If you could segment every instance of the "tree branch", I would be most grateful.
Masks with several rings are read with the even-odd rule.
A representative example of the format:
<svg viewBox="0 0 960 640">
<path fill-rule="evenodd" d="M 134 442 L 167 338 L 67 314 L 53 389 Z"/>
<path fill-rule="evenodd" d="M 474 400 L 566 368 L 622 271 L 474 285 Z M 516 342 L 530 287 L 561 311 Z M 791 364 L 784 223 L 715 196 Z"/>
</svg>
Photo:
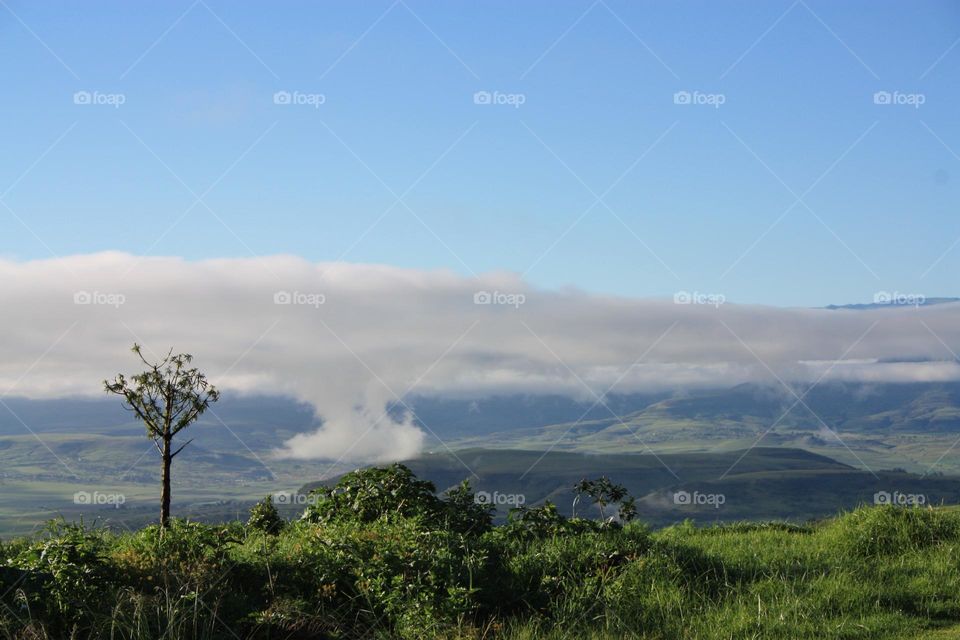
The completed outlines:
<svg viewBox="0 0 960 640">
<path fill-rule="evenodd" d="M 172 459 L 178 454 L 188 445 L 194 440 L 192 438 L 185 443 L 179 447 L 176 451 L 171 454 L 170 457 Z"/>
</svg>

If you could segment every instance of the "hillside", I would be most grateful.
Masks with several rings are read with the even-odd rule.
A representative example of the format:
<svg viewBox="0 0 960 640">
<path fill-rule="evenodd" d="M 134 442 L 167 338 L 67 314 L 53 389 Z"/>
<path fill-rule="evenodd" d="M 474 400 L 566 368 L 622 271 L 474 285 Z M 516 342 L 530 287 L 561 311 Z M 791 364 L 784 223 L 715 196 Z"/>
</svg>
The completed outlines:
<svg viewBox="0 0 960 640">
<path fill-rule="evenodd" d="M 960 474 L 960 460 L 941 456 L 960 437 L 960 383 L 879 384 L 875 385 L 829 383 L 795 390 L 796 396 L 784 389 L 766 385 L 746 384 L 727 389 L 700 390 L 654 401 L 633 412 L 579 415 L 567 422 L 467 436 L 446 443 L 455 448 L 547 449 L 592 452 L 656 451 L 658 455 L 673 452 L 704 451 L 730 451 L 754 446 L 761 437 L 760 445 L 807 449 L 854 466 L 876 469 L 900 467 L 920 473 L 935 471 Z"/>
<path fill-rule="evenodd" d="M 572 513 L 571 487 L 580 480 L 605 475 L 626 487 L 638 500 L 638 512 L 644 521 L 659 526 L 689 518 L 703 522 L 716 521 L 783 519 L 798 521 L 824 517 L 864 504 L 873 504 L 877 493 L 895 495 L 921 495 L 925 504 L 960 504 L 960 477 L 922 476 L 899 471 L 879 471 L 876 476 L 824 456 L 798 449 L 758 447 L 748 451 L 651 455 L 633 454 L 593 454 L 512 450 L 471 449 L 447 453 L 435 453 L 402 462 L 419 476 L 430 481 L 442 492 L 469 478 L 472 488 L 496 502 L 499 495 L 498 514 L 501 518 L 520 500 L 529 507 L 549 500 L 556 503 L 561 513 Z M 682 495 L 723 496 L 721 504 L 683 504 L 675 496 Z M 304 484 L 301 493 L 336 480 Z"/>
</svg>

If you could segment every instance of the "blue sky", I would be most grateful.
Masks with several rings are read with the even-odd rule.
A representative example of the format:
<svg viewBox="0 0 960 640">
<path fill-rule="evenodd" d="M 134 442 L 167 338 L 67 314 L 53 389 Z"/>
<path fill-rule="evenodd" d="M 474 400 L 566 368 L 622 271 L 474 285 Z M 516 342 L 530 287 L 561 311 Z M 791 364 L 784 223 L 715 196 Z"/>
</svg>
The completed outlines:
<svg viewBox="0 0 960 640">
<path fill-rule="evenodd" d="M 880 290 L 960 296 L 955 277 L 960 261 L 960 122 L 956 117 L 960 83 L 960 7 L 952 2 L 569 2 L 387 2 L 233 3 L 216 1 L 151 3 L 29 3 L 4 0 L 0 9 L 0 53 L 5 91 L 0 110 L 4 153 L 0 155 L 0 257 L 24 260 L 108 250 L 201 258 L 292 253 L 317 261 L 340 259 L 422 269 L 448 268 L 466 275 L 496 270 L 521 271 L 534 284 L 633 296 L 669 296 L 679 290 L 719 292 L 729 300 L 793 306 L 865 301 Z M 517 95 L 522 104 L 475 104 L 474 93 Z M 123 104 L 74 104 L 76 91 L 107 101 L 122 95 Z M 319 102 L 324 104 L 275 104 L 278 90 Z M 723 105 L 675 104 L 674 93 L 685 92 Z M 878 90 L 904 101 L 924 104 L 874 104 Z"/>
</svg>

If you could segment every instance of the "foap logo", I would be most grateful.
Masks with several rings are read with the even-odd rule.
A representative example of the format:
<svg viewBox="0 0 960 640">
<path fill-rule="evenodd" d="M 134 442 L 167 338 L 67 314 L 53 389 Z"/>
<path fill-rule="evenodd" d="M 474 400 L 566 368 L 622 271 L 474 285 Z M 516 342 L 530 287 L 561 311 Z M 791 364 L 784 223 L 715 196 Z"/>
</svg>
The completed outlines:
<svg viewBox="0 0 960 640">
<path fill-rule="evenodd" d="M 475 494 L 474 501 L 478 504 L 499 506 L 506 505 L 514 507 L 522 506 L 526 501 L 525 494 L 502 493 L 495 491 L 492 493 L 484 491 L 480 491 Z"/>
<path fill-rule="evenodd" d="M 923 494 L 902 493 L 898 491 L 889 492 L 887 491 L 879 491 L 874 494 L 874 505 L 916 506 L 921 506 L 927 504 L 927 497 Z"/>
<path fill-rule="evenodd" d="M 297 105 L 310 106 L 317 109 L 326 102 L 326 98 L 325 94 L 315 93 L 305 93 L 298 91 L 288 92 L 290 91 L 278 91 L 273 94 L 273 103 L 277 105 Z"/>
<path fill-rule="evenodd" d="M 873 103 L 877 105 L 911 106 L 917 109 L 926 102 L 925 94 L 919 93 L 906 93 L 898 91 L 888 92 L 890 91 L 878 91 L 873 94 Z"/>
<path fill-rule="evenodd" d="M 675 304 L 692 305 L 704 305 L 713 306 L 716 308 L 725 303 L 726 299 L 725 295 L 717 293 L 708 293 L 679 291 L 674 294 L 673 298 Z"/>
<path fill-rule="evenodd" d="M 522 93 L 505 93 L 498 91 L 488 92 L 490 91 L 478 91 L 473 94 L 473 102 L 477 105 L 493 105 L 510 106 L 517 108 L 526 103 L 526 96 Z"/>
<path fill-rule="evenodd" d="M 274 304 L 279 305 L 293 305 L 310 306 L 317 308 L 325 303 L 326 299 L 324 294 L 318 293 L 311 293 L 295 291 L 291 292 L 285 291 L 278 291 L 274 293 Z"/>
<path fill-rule="evenodd" d="M 124 494 L 116 493 L 105 493 L 97 491 L 90 492 L 84 491 L 79 491 L 73 494 L 73 503 L 79 505 L 106 506 L 113 506 L 118 508 L 126 502 L 126 498 Z"/>
<path fill-rule="evenodd" d="M 926 296 L 918 293 L 903 293 L 896 291 L 892 292 L 884 291 L 879 291 L 874 294 L 873 300 L 875 304 L 889 305 L 894 306 L 909 306 L 918 307 L 924 305 L 926 301 Z"/>
<path fill-rule="evenodd" d="M 313 505 L 317 503 L 318 497 L 312 493 L 307 494 L 290 492 L 277 492 L 272 495 L 273 500 L 276 504 L 285 505 L 294 505 L 298 506 Z"/>
<path fill-rule="evenodd" d="M 124 93 L 105 93 L 97 91 L 90 91 L 83 90 L 73 93 L 73 104 L 78 105 L 111 106 L 117 109 L 127 101 Z"/>
<path fill-rule="evenodd" d="M 118 308 L 125 303 L 125 295 L 118 293 L 107 293 L 96 291 L 91 292 L 85 291 L 76 291 L 73 296 L 74 304 L 79 305 L 95 305 L 110 306 Z"/>
<path fill-rule="evenodd" d="M 724 494 L 714 493 L 703 493 L 696 491 L 692 492 L 684 491 L 678 491 L 673 493 L 673 503 L 679 506 L 711 506 L 717 510 L 726 502 L 726 498 Z"/>
<path fill-rule="evenodd" d="M 708 93 L 697 91 L 690 92 L 685 90 L 673 93 L 673 102 L 677 105 L 690 105 L 711 106 L 717 109 L 726 102 L 725 94 L 719 93 Z"/>
<path fill-rule="evenodd" d="M 511 306 L 518 308 L 525 303 L 526 299 L 525 295 L 521 293 L 508 293 L 496 291 L 491 292 L 487 291 L 479 291 L 474 293 L 473 299 L 475 305 L 494 305 Z"/>
</svg>

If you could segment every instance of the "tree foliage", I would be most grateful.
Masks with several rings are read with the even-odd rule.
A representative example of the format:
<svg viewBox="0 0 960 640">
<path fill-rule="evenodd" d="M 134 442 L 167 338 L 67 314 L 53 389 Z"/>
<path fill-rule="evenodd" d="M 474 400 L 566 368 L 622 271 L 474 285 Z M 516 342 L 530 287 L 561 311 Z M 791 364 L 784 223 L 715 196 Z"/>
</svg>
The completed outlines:
<svg viewBox="0 0 960 640">
<path fill-rule="evenodd" d="M 617 519 L 621 522 L 628 522 L 636 517 L 637 513 L 635 501 L 624 486 L 613 482 L 607 477 L 603 476 L 594 480 L 583 479 L 574 486 L 575 497 L 573 505 L 573 512 L 576 513 L 576 507 L 582 496 L 587 495 L 599 509 L 601 519 L 608 523 L 614 522 L 613 515 L 608 519 L 606 515 L 606 508 L 612 504 L 619 504 Z"/>
<path fill-rule="evenodd" d="M 313 500 L 304 513 L 303 518 L 306 522 L 319 523 L 339 521 L 372 522 L 381 518 L 418 518 L 433 526 L 446 528 L 459 533 L 482 533 L 490 528 L 492 521 L 492 507 L 477 503 L 467 481 L 450 491 L 444 499 L 437 497 L 434 483 L 418 479 L 412 471 L 403 464 L 396 463 L 389 466 L 362 469 L 346 474 L 332 487 L 321 487 L 311 492 Z"/>
<path fill-rule="evenodd" d="M 127 379 L 121 372 L 113 381 L 104 380 L 105 392 L 123 397 L 123 406 L 145 425 L 147 436 L 152 439 L 161 456 L 162 466 L 161 511 L 160 522 L 161 528 L 167 528 L 170 517 L 171 487 L 171 471 L 172 461 L 192 440 L 186 442 L 174 450 L 172 443 L 175 436 L 195 422 L 220 396 L 217 390 L 198 369 L 190 366 L 194 356 L 184 353 L 174 355 L 172 349 L 159 361 L 151 362 L 146 359 L 139 344 L 134 343 L 132 350 L 148 369 Z"/>
<path fill-rule="evenodd" d="M 276 535 L 283 529 L 285 522 L 279 513 L 273 502 L 272 496 L 267 496 L 251 508 L 248 522 L 248 526 L 254 529 L 259 530 L 272 535 Z"/>
</svg>

